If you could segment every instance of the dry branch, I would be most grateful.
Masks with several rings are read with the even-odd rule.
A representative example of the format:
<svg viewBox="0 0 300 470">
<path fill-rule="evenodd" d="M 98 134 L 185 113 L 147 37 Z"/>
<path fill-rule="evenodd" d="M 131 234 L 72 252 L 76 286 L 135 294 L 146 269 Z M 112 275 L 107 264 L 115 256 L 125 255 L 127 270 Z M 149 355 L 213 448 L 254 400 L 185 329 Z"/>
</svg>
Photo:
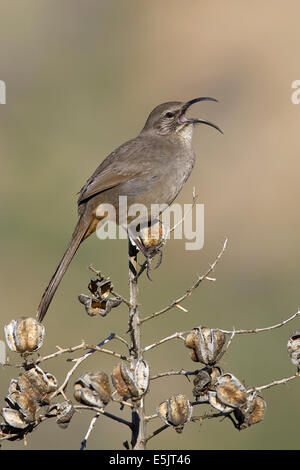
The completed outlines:
<svg viewBox="0 0 300 470">
<path fill-rule="evenodd" d="M 196 281 L 182 296 L 171 302 L 168 306 L 141 319 L 140 320 L 140 324 L 141 324 L 151 319 L 155 318 L 168 311 L 175 307 L 177 307 L 186 299 L 187 299 L 200 284 L 204 280 L 213 280 L 207 276 L 212 272 L 224 253 L 226 249 L 228 239 L 226 238 L 221 251 L 216 258 L 209 268 L 203 275 L 198 277 Z"/>
</svg>

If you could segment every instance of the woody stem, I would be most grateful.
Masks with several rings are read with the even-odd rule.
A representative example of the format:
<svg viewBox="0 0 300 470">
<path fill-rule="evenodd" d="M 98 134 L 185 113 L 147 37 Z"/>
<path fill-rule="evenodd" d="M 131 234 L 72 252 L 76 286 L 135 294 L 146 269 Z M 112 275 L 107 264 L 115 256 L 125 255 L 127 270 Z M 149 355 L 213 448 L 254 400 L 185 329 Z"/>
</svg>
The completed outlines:
<svg viewBox="0 0 300 470">
<path fill-rule="evenodd" d="M 130 305 L 129 310 L 129 322 L 130 344 L 130 362 L 131 368 L 133 371 L 138 360 L 142 358 L 143 351 L 141 346 L 139 313 L 138 306 L 138 298 L 137 269 L 137 249 L 134 245 L 133 246 L 129 238 L 129 248 L 128 252 L 129 256 L 129 294 L 130 296 L 129 301 Z M 142 398 L 135 403 L 132 413 L 132 438 L 131 443 L 134 450 L 146 450 L 146 425 L 144 403 L 144 398 Z"/>
</svg>

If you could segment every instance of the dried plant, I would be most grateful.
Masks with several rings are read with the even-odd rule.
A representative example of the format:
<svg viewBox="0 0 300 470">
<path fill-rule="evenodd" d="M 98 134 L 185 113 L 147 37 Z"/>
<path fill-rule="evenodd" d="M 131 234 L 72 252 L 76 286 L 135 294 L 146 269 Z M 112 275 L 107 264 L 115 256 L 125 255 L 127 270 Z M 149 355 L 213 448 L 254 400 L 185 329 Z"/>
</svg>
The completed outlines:
<svg viewBox="0 0 300 470">
<path fill-rule="evenodd" d="M 157 239 L 149 243 L 148 232 L 142 242 L 146 260 L 139 272 L 137 266 L 138 247 L 129 241 L 129 300 L 115 292 L 112 282 L 91 266 L 94 276 L 88 285 L 89 295 L 79 295 L 79 299 L 89 316 L 104 316 L 123 303 L 128 306 L 129 311 L 127 339 L 113 333 L 98 344 L 92 345 L 85 341 L 75 346 L 66 348 L 57 347 L 55 352 L 46 356 L 36 354 L 43 344 L 45 333 L 44 327 L 33 318 L 19 318 L 4 326 L 7 345 L 22 358 L 22 363 L 14 367 L 21 369 L 18 377 L 11 380 L 5 400 L 7 405 L 1 409 L 0 441 L 26 439 L 29 434 L 46 420 L 54 417 L 59 427 L 66 428 L 77 411 L 95 412 L 80 448 L 84 449 L 98 418 L 102 415 L 127 426 L 130 436 L 123 446 L 137 450 L 146 450 L 148 441 L 170 427 L 180 434 L 191 423 L 222 417 L 230 420 L 236 429 L 243 430 L 263 420 L 267 404 L 261 394 L 263 390 L 286 383 L 299 377 L 300 353 L 300 333 L 296 332 L 290 336 L 287 347 L 292 362 L 296 367 L 294 375 L 246 390 L 243 376 L 240 380 L 228 371 L 224 371 L 220 364 L 222 359 L 237 335 L 267 332 L 284 326 L 300 315 L 299 310 L 287 319 L 269 327 L 246 330 L 225 330 L 203 326 L 197 326 L 181 332 L 176 332 L 145 346 L 141 340 L 141 326 L 150 321 L 159 321 L 159 317 L 175 308 L 186 311 L 182 304 L 204 281 L 214 282 L 215 278 L 210 276 L 226 250 L 227 238 L 219 254 L 203 275 L 199 276 L 192 286 L 182 295 L 154 313 L 141 317 L 138 302 L 138 278 L 145 269 L 149 277 L 152 259 L 158 254 L 161 263 L 161 249 L 165 242 L 160 233 Z M 199 363 L 200 368 L 170 370 L 151 375 L 151 367 L 145 358 L 148 352 L 173 339 L 181 340 L 190 353 L 192 364 Z M 167 378 L 175 375 L 194 376 L 189 398 L 181 394 L 174 395 L 170 390 L 170 397 L 158 404 L 152 415 L 145 415 L 145 402 L 149 389 L 149 383 L 160 378 Z M 78 366 L 97 353 L 114 356 L 116 362 L 110 377 L 103 371 L 86 371 L 79 377 L 74 377 Z M 67 360 L 73 364 L 60 385 L 54 375 L 43 370 L 43 363 L 50 359 L 57 358 L 77 351 L 83 351 L 78 357 Z M 123 343 L 128 351 L 126 355 L 106 347 L 111 341 Z M 152 419 L 162 420 L 155 432 L 147 433 L 147 423 Z M 125 406 L 131 409 L 131 420 L 124 419 L 121 415 Z M 106 410 L 118 406 L 118 415 Z M 196 415 L 195 409 L 206 409 L 200 415 Z M 72 377 L 76 379 L 72 390 L 70 386 Z"/>
</svg>

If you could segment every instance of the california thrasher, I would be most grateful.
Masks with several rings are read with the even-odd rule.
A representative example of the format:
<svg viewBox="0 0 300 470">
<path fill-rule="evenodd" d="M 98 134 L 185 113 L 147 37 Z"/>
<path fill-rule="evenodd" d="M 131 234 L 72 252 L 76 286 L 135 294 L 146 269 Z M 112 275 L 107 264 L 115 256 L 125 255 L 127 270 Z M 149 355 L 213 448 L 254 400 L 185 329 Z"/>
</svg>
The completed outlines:
<svg viewBox="0 0 300 470">
<path fill-rule="evenodd" d="M 215 124 L 205 120 L 186 117 L 186 111 L 193 104 L 200 101 L 218 101 L 213 98 L 203 97 L 186 102 L 169 102 L 161 104 L 155 108 L 150 114 L 143 129 L 137 137 L 124 143 L 105 158 L 82 188 L 78 200 L 78 211 L 79 219 L 75 228 L 70 242 L 60 262 L 43 295 L 37 311 L 38 320 L 42 321 L 58 286 L 81 242 L 95 231 L 101 218 L 97 210 L 103 204 L 110 204 L 115 207 L 118 221 L 119 196 L 127 196 L 127 206 L 137 203 L 145 205 L 150 217 L 156 216 L 151 213 L 151 204 L 164 204 L 168 206 L 172 203 L 182 188 L 193 168 L 195 160 L 195 155 L 192 145 L 192 136 L 194 124 L 201 123 L 208 125 L 222 132 Z"/>
</svg>

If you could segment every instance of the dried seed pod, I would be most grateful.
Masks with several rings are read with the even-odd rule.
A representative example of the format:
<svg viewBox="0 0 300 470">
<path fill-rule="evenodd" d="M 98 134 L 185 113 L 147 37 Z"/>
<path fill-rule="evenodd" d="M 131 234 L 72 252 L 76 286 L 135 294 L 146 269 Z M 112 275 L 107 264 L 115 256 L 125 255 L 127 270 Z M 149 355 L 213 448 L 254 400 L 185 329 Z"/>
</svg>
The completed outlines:
<svg viewBox="0 0 300 470">
<path fill-rule="evenodd" d="M 44 326 L 33 318 L 29 317 L 22 317 L 16 320 L 12 319 L 10 323 L 9 323 L 4 326 L 4 330 L 7 344 L 9 348 L 13 351 L 21 353 L 30 353 L 38 350 L 42 346 L 44 338 L 45 330 Z"/>
<path fill-rule="evenodd" d="M 300 332 L 296 332 L 291 335 L 288 341 L 287 346 L 288 352 L 290 357 L 293 364 L 299 366 L 300 364 Z"/>
<path fill-rule="evenodd" d="M 200 327 L 195 328 L 186 336 L 185 345 L 189 348 L 193 349 L 191 355 L 191 359 L 196 362 L 201 362 L 207 365 L 211 365 L 215 363 L 218 359 L 220 355 L 226 339 L 225 334 L 221 330 L 215 329 L 210 329 L 206 327 Z"/>
<path fill-rule="evenodd" d="M 53 375 L 49 373 L 44 373 L 44 377 L 47 385 L 47 391 L 48 393 L 52 393 L 52 392 L 56 391 L 58 383 L 57 384 L 57 380 L 54 375 Z"/>
<path fill-rule="evenodd" d="M 223 374 L 223 370 L 218 366 L 215 366 L 211 368 L 209 372 L 211 379 L 211 384 L 213 387 L 215 383 L 220 376 L 221 375 Z"/>
<path fill-rule="evenodd" d="M 216 394 L 219 401 L 225 405 L 229 406 L 233 408 L 239 408 L 245 404 L 247 400 L 247 395 L 245 387 L 243 385 L 236 377 L 229 373 L 226 373 L 217 378 L 216 385 Z"/>
<path fill-rule="evenodd" d="M 57 380 L 53 375 L 49 373 L 45 373 L 42 369 L 37 366 L 35 366 L 22 374 L 20 374 L 17 380 L 17 386 L 20 391 L 28 393 L 34 399 L 41 404 L 46 404 L 50 401 L 48 395 L 57 389 Z"/>
<path fill-rule="evenodd" d="M 183 429 L 185 423 L 189 421 L 192 415 L 192 411 L 193 409 L 189 401 L 185 396 L 180 394 L 173 396 L 169 399 L 168 416 L 168 421 L 173 425 L 174 425 L 177 432 L 181 433 Z"/>
<path fill-rule="evenodd" d="M 79 383 L 75 383 L 74 386 L 74 396 L 77 401 L 81 403 L 89 406 L 93 406 L 101 408 L 105 407 L 104 406 L 104 404 L 97 393 L 97 392 L 94 391 L 84 387 Z"/>
<path fill-rule="evenodd" d="M 215 391 L 209 391 L 208 394 L 209 398 L 209 402 L 211 406 L 224 413 L 228 413 L 234 410 L 233 409 L 233 408 L 229 406 L 227 406 L 222 402 L 219 400 Z"/>
<path fill-rule="evenodd" d="M 123 362 L 114 367 L 112 374 L 112 380 L 115 387 L 118 393 L 121 397 L 135 399 L 135 400 L 139 398 L 139 390 L 133 375 L 124 362 Z"/>
<path fill-rule="evenodd" d="M 108 279 L 99 278 L 97 279 L 91 279 L 88 288 L 93 295 L 98 299 L 104 299 L 108 297 L 113 291 L 113 286 L 112 282 Z"/>
<path fill-rule="evenodd" d="M 160 247 L 161 245 L 165 243 L 166 239 L 166 231 L 164 226 L 160 220 L 155 220 L 150 226 L 146 226 L 142 227 L 139 233 L 141 242 L 147 250 L 148 249 Z"/>
<path fill-rule="evenodd" d="M 98 371 L 96 372 L 83 374 L 82 378 L 88 387 L 97 392 L 100 397 L 102 401 L 105 405 L 110 401 L 111 397 L 111 390 L 108 375 L 104 372 Z"/>
<path fill-rule="evenodd" d="M 95 406 L 103 408 L 110 401 L 111 395 L 111 391 L 108 377 L 106 373 L 101 371 L 96 373 L 88 372 L 84 373 L 75 383 L 74 388 L 74 396 L 76 400 L 80 402 L 91 406 Z"/>
<path fill-rule="evenodd" d="M 8 394 L 5 398 L 5 400 L 10 407 L 13 408 L 17 409 L 18 408 L 16 402 L 16 397 L 18 393 L 20 393 L 19 391 L 15 391 L 13 392 Z"/>
<path fill-rule="evenodd" d="M 209 373 L 208 373 L 206 369 L 202 369 L 202 370 L 198 372 L 193 381 L 194 387 L 192 392 L 195 397 L 197 401 L 201 401 L 205 402 L 208 401 L 208 397 L 207 390 L 211 382 L 211 377 Z"/>
<path fill-rule="evenodd" d="M 139 396 L 141 396 L 145 394 L 148 389 L 149 385 L 150 370 L 147 361 L 140 359 L 142 360 L 138 360 L 136 365 L 135 372 L 135 383 L 138 390 Z"/>
<path fill-rule="evenodd" d="M 194 328 L 194 329 L 190 331 L 185 340 L 185 346 L 191 349 L 196 349 L 198 346 L 198 339 L 199 337 L 197 328 Z"/>
<path fill-rule="evenodd" d="M 8 389 L 8 393 L 10 394 L 14 392 L 19 390 L 18 387 L 18 383 L 17 379 L 11 379 L 10 384 Z"/>
<path fill-rule="evenodd" d="M 215 391 L 215 385 L 218 378 L 223 372 L 221 368 L 217 366 L 212 367 L 206 367 L 199 371 L 198 372 L 193 382 L 194 383 L 193 394 L 197 401 L 205 403 L 209 402 L 209 398 L 208 391 Z"/>
<path fill-rule="evenodd" d="M 26 422 L 30 423 L 34 422 L 36 418 L 37 404 L 35 400 L 28 394 L 24 392 L 15 391 L 9 394 L 5 399 L 10 406 L 12 408 L 17 410 L 23 415 Z"/>
<path fill-rule="evenodd" d="M 157 411 L 158 415 L 166 424 L 174 426 L 175 430 L 179 433 L 181 433 L 186 422 L 190 421 L 192 414 L 193 409 L 189 401 L 183 394 L 179 394 L 172 396 L 167 400 L 163 402 L 158 406 Z"/>
<path fill-rule="evenodd" d="M 20 374 L 17 381 L 18 389 L 23 392 L 28 393 L 36 400 L 41 403 L 47 402 L 47 389 L 46 385 L 43 380 L 39 379 L 41 378 L 29 370 L 22 374 Z"/>
<path fill-rule="evenodd" d="M 6 407 L 7 408 L 2 408 L 2 415 L 6 423 L 7 424 L 12 427 L 18 429 L 24 429 L 29 426 L 29 422 L 26 422 L 25 418 L 18 410 Z"/>
<path fill-rule="evenodd" d="M 118 306 L 122 303 L 122 299 L 120 297 L 99 299 L 97 298 L 92 298 L 83 294 L 78 296 L 79 301 L 85 306 L 86 313 L 90 316 L 96 316 L 98 313 L 102 316 L 106 316 L 110 312 L 112 308 L 114 308 Z"/>
<path fill-rule="evenodd" d="M 245 429 L 254 424 L 256 424 L 264 419 L 264 415 L 267 407 L 265 400 L 259 395 L 254 394 L 247 398 L 246 404 L 242 408 L 238 409 L 238 408 L 234 410 L 234 414 L 238 422 L 238 426 L 240 430 Z"/>
<path fill-rule="evenodd" d="M 168 416 L 168 400 L 167 400 L 163 402 L 157 407 L 157 410 L 156 410 L 159 417 L 167 424 L 169 424 L 167 420 Z"/>
<path fill-rule="evenodd" d="M 56 423 L 63 429 L 67 428 L 75 412 L 73 405 L 71 401 L 62 401 L 64 402 L 54 404 L 49 407 L 46 414 L 48 416 L 57 416 Z"/>
</svg>

